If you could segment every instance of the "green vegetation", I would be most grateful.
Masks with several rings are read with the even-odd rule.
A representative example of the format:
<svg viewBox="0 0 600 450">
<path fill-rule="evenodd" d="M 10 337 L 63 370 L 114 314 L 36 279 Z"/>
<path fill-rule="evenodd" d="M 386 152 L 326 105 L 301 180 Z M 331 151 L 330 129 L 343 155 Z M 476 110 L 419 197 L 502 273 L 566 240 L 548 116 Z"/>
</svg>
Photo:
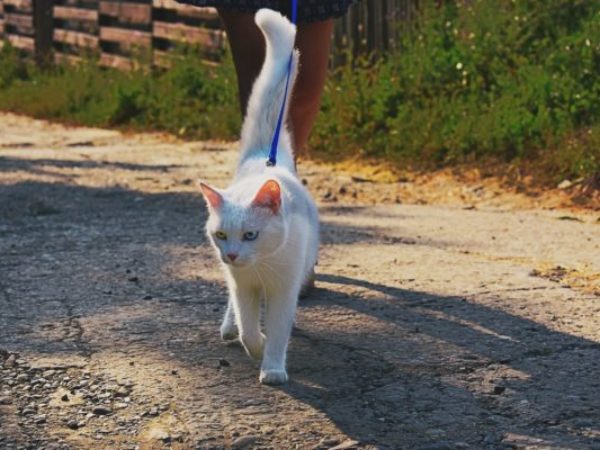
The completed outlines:
<svg viewBox="0 0 600 450">
<path fill-rule="evenodd" d="M 446 2 L 440 7 L 426 3 L 412 31 L 404 34 L 398 50 L 374 61 L 365 57 L 350 58 L 332 74 L 327 83 L 322 110 L 311 139 L 315 154 L 338 158 L 358 155 L 385 159 L 399 165 L 427 168 L 450 164 L 497 161 L 534 166 L 550 180 L 585 177 L 600 173 L 600 3 L 587 0 L 549 0 L 541 3 L 524 0 L 477 0 L 468 2 Z M 164 130 L 191 137 L 236 138 L 240 124 L 233 67 L 228 56 L 219 67 L 208 67 L 190 51 L 169 70 L 137 71 L 126 73 L 99 68 L 93 63 L 39 70 L 18 58 L 9 46 L 0 51 L 0 108 L 37 116 L 92 125 L 105 125 Z"/>
<path fill-rule="evenodd" d="M 95 126 L 124 126 L 136 129 L 162 130 L 190 137 L 235 139 L 239 132 L 240 123 L 235 74 L 230 59 L 226 58 L 223 63 L 215 67 L 208 66 L 197 53 L 189 49 L 178 58 L 170 70 L 151 70 L 139 69 L 127 72 L 99 67 L 93 57 L 87 58 L 79 65 L 60 65 L 47 69 L 39 69 L 30 61 L 20 58 L 14 49 L 7 45 L 0 52 L 0 108 L 37 117 Z"/>
<path fill-rule="evenodd" d="M 314 143 L 320 151 L 339 151 L 343 154 L 356 153 L 412 163 L 431 165 L 490 160 L 533 163 L 555 178 L 585 176 L 600 172 L 600 3 L 583 0 L 514 1 L 476 0 L 466 4 L 446 2 L 444 7 L 426 6 L 413 31 L 404 35 L 400 50 L 371 65 L 360 59 L 340 68 L 328 84 L 323 106 L 323 114 L 314 134 Z"/>
</svg>

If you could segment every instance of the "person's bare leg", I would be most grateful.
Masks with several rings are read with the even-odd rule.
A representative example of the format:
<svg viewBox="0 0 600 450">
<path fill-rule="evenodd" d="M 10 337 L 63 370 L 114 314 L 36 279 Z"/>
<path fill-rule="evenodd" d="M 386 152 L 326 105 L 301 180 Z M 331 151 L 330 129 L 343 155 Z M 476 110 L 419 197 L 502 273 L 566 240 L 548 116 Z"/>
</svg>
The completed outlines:
<svg viewBox="0 0 600 450">
<path fill-rule="evenodd" d="M 313 125 L 320 108 L 320 102 L 328 70 L 331 38 L 334 24 L 333 19 L 324 21 L 304 24 L 299 24 L 296 39 L 296 46 L 300 52 L 300 67 L 293 93 L 290 106 L 290 117 L 296 154 L 303 154 L 306 150 L 306 146 Z"/>
<path fill-rule="evenodd" d="M 239 93 L 240 109 L 243 118 L 245 116 L 247 104 L 251 91 L 254 82 L 260 72 L 265 56 L 265 43 L 264 38 L 260 30 L 256 25 L 254 21 L 254 14 L 219 10 L 219 14 L 224 24 L 231 49 L 234 63 L 236 69 Z"/>
<path fill-rule="evenodd" d="M 330 20 L 299 25 L 296 40 L 296 46 L 300 52 L 300 67 L 290 104 L 290 119 L 294 142 L 294 149 L 297 154 L 301 154 L 305 149 L 314 121 L 319 110 L 321 96 L 326 78 L 329 59 L 330 44 L 334 21 Z M 255 23 L 253 14 L 219 10 L 220 17 L 223 21 L 228 37 L 237 73 L 241 113 L 244 117 L 247 104 L 254 81 L 258 75 L 263 64 L 265 52 L 265 43 L 262 34 Z"/>
</svg>

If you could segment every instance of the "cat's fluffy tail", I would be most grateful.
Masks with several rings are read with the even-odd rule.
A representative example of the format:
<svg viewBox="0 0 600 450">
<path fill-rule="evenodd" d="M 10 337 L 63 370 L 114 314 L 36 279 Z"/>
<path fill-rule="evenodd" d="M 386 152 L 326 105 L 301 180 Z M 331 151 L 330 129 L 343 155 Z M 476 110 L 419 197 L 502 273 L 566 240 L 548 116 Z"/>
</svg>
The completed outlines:
<svg viewBox="0 0 600 450">
<path fill-rule="evenodd" d="M 255 16 L 255 21 L 264 35 L 266 42 L 266 54 L 264 63 L 260 73 L 255 82 L 250 96 L 242 130 L 241 141 L 241 163 L 250 158 L 263 157 L 267 159 L 283 98 L 290 54 L 293 52 L 292 71 L 288 91 L 288 105 L 298 65 L 298 52 L 293 50 L 296 33 L 296 27 L 280 14 L 268 9 L 260 9 Z M 277 164 L 292 169 L 294 166 L 290 135 L 285 125 L 287 114 L 287 106 L 284 115 L 284 124 L 281 131 L 278 149 Z"/>
</svg>

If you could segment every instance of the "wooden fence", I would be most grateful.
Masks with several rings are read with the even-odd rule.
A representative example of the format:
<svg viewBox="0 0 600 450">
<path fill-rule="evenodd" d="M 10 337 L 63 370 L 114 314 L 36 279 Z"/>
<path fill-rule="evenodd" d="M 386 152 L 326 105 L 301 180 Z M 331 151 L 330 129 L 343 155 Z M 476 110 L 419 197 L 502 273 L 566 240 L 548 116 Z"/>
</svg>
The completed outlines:
<svg viewBox="0 0 600 450">
<path fill-rule="evenodd" d="M 42 62 L 51 54 L 56 61 L 75 60 L 90 52 L 98 55 L 103 65 L 126 69 L 132 67 L 136 61 L 162 66 L 167 66 L 172 55 L 171 50 L 180 43 L 197 44 L 207 60 L 217 60 L 224 46 L 224 34 L 214 8 L 201 8 L 180 4 L 172 0 L 0 0 L 0 42 L 4 39 L 10 41 L 13 46 L 33 54 Z M 349 49 L 354 53 L 387 51 L 395 48 L 398 36 L 404 31 L 415 15 L 418 0 L 365 0 L 354 5 L 346 16 L 336 23 L 334 45 L 338 49 Z"/>
<path fill-rule="evenodd" d="M 87 54 L 98 54 L 101 64 L 123 69 L 131 68 L 137 61 L 161 66 L 168 65 L 174 48 L 181 43 L 198 45 L 207 60 L 217 59 L 224 46 L 224 36 L 216 11 L 212 8 L 199 8 L 180 4 L 172 0 L 0 0 L 0 39 L 6 39 L 15 47 L 36 55 L 40 60 L 51 53 L 57 61 L 76 60 Z"/>
</svg>

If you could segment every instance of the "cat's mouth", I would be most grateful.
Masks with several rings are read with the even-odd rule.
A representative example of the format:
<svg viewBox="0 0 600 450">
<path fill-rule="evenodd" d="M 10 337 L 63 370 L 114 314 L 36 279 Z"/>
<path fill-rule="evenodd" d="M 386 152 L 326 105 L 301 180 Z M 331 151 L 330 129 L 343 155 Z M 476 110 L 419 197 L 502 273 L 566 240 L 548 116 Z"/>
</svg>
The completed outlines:
<svg viewBox="0 0 600 450">
<path fill-rule="evenodd" d="M 233 267 L 242 267 L 246 265 L 246 262 L 241 260 L 237 259 L 234 261 L 230 260 L 230 259 L 226 257 L 221 260 L 226 264 Z"/>
</svg>

